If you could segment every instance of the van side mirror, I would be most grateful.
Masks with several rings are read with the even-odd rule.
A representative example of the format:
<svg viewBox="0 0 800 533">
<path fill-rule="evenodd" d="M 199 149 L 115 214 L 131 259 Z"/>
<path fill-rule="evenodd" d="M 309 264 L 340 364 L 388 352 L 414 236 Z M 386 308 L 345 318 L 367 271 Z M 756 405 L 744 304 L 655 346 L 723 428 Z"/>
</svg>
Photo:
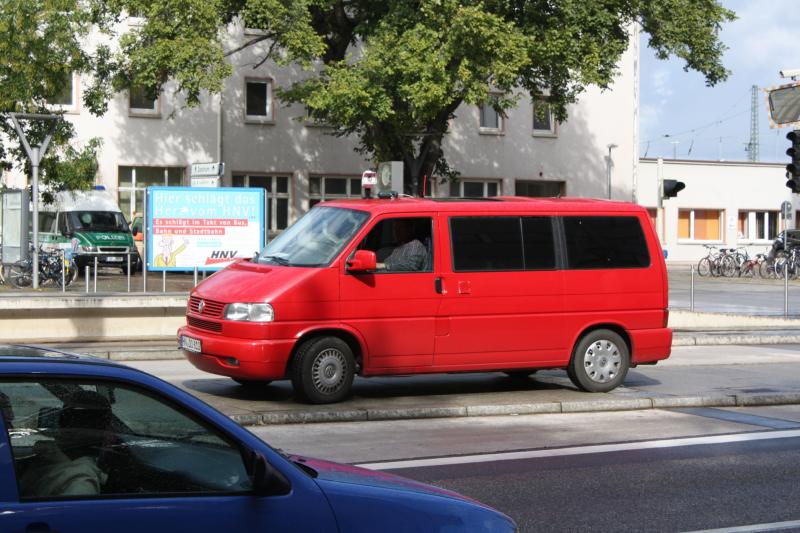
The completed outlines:
<svg viewBox="0 0 800 533">
<path fill-rule="evenodd" d="M 132 228 L 131 233 L 133 237 L 136 237 L 139 233 L 139 229 L 137 228 Z"/>
<path fill-rule="evenodd" d="M 288 494 L 291 490 L 291 486 L 288 480 L 277 470 L 271 465 L 261 453 L 255 452 L 250 452 L 250 474 L 255 494 L 262 496 L 275 496 Z"/>
<path fill-rule="evenodd" d="M 353 256 L 353 257 L 347 260 L 347 271 L 356 273 L 360 272 L 375 271 L 377 263 L 375 252 L 367 250 L 357 250 Z"/>
</svg>

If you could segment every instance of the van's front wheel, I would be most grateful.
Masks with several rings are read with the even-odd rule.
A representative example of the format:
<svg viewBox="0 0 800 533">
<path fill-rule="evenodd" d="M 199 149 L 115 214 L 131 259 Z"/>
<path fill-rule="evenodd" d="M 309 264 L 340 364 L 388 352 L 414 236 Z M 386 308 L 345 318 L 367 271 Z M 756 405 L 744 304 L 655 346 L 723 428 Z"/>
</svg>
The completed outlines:
<svg viewBox="0 0 800 533">
<path fill-rule="evenodd" d="M 568 371 L 568 375 L 575 386 L 589 392 L 608 392 L 620 385 L 625 379 L 629 366 L 630 358 L 627 344 L 618 334 L 609 330 L 599 329 L 586 334 L 578 343 L 573 353 Z"/>
<path fill-rule="evenodd" d="M 336 337 L 321 337 L 307 341 L 299 348 L 290 372 L 293 386 L 296 394 L 312 403 L 318 404 L 333 403 L 343 400 L 350 392 L 355 372 L 355 361 L 352 351 L 347 343 Z"/>
</svg>

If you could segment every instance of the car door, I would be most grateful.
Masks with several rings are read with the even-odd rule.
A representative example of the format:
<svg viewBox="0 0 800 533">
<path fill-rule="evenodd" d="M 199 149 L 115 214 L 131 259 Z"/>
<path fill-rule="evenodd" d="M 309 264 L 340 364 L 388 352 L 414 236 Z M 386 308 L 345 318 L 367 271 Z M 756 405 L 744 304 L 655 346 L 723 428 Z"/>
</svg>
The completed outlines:
<svg viewBox="0 0 800 533">
<path fill-rule="evenodd" d="M 351 273 L 342 264 L 340 277 L 342 322 L 358 332 L 366 343 L 367 353 L 364 363 L 364 374 L 409 372 L 430 367 L 433 361 L 435 319 L 442 296 L 437 291 L 435 267 L 437 243 L 434 238 L 435 216 L 394 215 L 377 217 L 367 229 L 358 243 L 348 253 L 348 257 L 358 249 L 375 251 L 379 264 L 388 259 L 399 243 L 394 241 L 393 229 L 396 224 L 411 224 L 416 247 L 424 246 L 426 256 L 418 267 L 411 270 L 394 270 L 389 267 L 370 272 Z"/>
<path fill-rule="evenodd" d="M 292 486 L 288 493 L 271 496 L 255 496 L 246 465 L 246 450 L 254 450 L 203 419 L 146 389 L 92 378 L 70 379 L 34 379 L 0 380 L 0 391 L 8 398 L 14 419 L 0 438 L 0 449 L 0 508 L 0 532 L 57 531 L 62 533 L 95 531 L 128 532 L 313 531 L 335 531 L 335 522 L 329 505 L 317 486 L 263 445 L 260 451 L 278 465 Z M 97 422 L 107 418 L 97 414 L 110 408 L 109 424 Z M 67 429 L 75 432 L 71 438 L 63 437 Z M 70 399 L 83 394 L 82 404 Z M 87 407 L 87 396 L 95 405 Z"/>
<path fill-rule="evenodd" d="M 435 365 L 445 369 L 462 370 L 509 368 L 563 363 L 563 347 L 566 341 L 561 328 L 563 300 L 563 273 L 558 267 L 558 255 L 556 251 L 556 230 L 552 216 L 530 216 L 463 213 L 450 215 L 440 228 L 447 246 L 442 271 L 444 293 L 437 327 Z"/>
</svg>

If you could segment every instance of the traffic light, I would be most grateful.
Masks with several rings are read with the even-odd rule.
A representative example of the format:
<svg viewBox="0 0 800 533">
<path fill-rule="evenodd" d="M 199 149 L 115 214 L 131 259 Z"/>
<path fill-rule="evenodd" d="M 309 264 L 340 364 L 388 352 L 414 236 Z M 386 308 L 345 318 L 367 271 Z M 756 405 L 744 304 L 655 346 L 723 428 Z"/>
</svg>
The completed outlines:
<svg viewBox="0 0 800 533">
<path fill-rule="evenodd" d="M 685 183 L 672 179 L 663 179 L 663 198 L 666 199 L 673 198 L 677 196 L 679 192 L 685 188 Z"/>
<path fill-rule="evenodd" d="M 800 193 L 800 130 L 795 130 L 788 133 L 786 138 L 792 142 L 792 146 L 786 150 L 786 154 L 792 158 L 792 162 L 786 166 L 786 177 L 787 179 L 786 186 L 791 189 L 793 193 Z"/>
</svg>

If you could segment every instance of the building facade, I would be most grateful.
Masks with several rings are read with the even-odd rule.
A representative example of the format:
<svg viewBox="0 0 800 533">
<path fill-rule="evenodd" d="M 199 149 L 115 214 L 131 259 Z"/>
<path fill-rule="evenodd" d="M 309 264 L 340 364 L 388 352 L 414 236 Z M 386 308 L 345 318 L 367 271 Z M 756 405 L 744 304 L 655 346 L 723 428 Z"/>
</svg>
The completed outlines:
<svg viewBox="0 0 800 533">
<path fill-rule="evenodd" d="M 277 88 L 286 86 L 303 74 L 299 69 L 267 62 L 257 67 L 268 46 L 261 43 L 228 57 L 235 68 L 221 95 L 206 96 L 199 107 L 188 109 L 169 83 L 154 102 L 138 91 L 116 95 L 104 116 L 96 118 L 80 106 L 82 80 L 77 75 L 59 105 L 76 128 L 79 143 L 94 137 L 103 138 L 97 181 L 117 196 L 123 212 L 130 218 L 142 210 L 145 187 L 153 185 L 189 185 L 188 167 L 194 163 L 225 162 L 224 186 L 264 187 L 267 192 L 268 227 L 271 234 L 284 228 L 321 200 L 360 195 L 360 173 L 377 164 L 356 153 L 357 139 L 332 137 L 330 130 L 306 119 L 304 106 L 282 104 L 275 96 Z M 457 110 L 444 143 L 445 156 L 462 177 L 454 183 L 433 183 L 432 194 L 475 196 L 506 195 L 603 197 L 636 201 L 638 157 L 638 34 L 633 30 L 630 47 L 621 60 L 618 77 L 610 90 L 589 89 L 569 111 L 569 120 L 558 125 L 548 111 L 534 114 L 534 106 L 547 106 L 522 95 L 518 106 L 503 117 L 490 109 L 464 105 Z M 234 30 L 226 47 L 231 50 L 252 37 L 243 27 Z M 4 177 L 8 186 L 24 186 L 26 177 L 13 173 Z"/>
<path fill-rule="evenodd" d="M 795 227 L 800 208 L 800 196 L 793 194 L 785 185 L 785 163 L 727 162 L 682 160 L 663 160 L 663 178 L 680 180 L 686 186 L 676 197 L 664 201 L 661 222 L 657 224 L 658 174 L 658 159 L 643 158 L 639 164 L 640 203 L 647 208 L 661 235 L 662 245 L 668 253 L 668 260 L 695 262 L 709 253 L 705 246 L 733 248 L 745 247 L 750 255 L 766 251 L 781 230 Z M 791 202 L 790 219 L 782 216 L 783 202 Z"/>
</svg>

